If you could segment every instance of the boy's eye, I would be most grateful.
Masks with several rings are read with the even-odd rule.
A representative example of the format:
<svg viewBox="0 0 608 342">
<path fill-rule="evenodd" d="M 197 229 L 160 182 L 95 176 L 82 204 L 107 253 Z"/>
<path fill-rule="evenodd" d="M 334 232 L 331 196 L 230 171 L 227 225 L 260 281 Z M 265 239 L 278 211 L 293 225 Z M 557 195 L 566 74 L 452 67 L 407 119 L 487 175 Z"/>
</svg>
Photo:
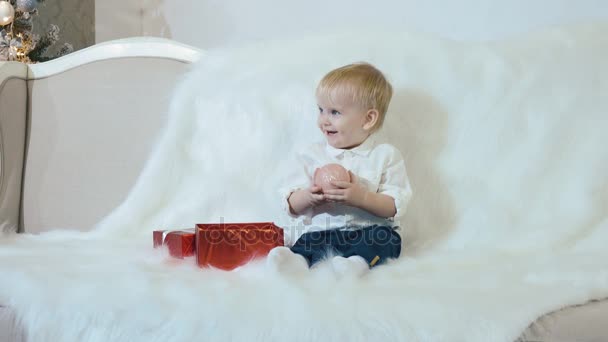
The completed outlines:
<svg viewBox="0 0 608 342">
<path fill-rule="evenodd" d="M 336 110 L 332 110 L 331 113 L 333 115 L 337 115 L 342 114 L 340 112 Z"/>
<path fill-rule="evenodd" d="M 322 113 L 323 111 L 324 110 L 320 107 L 318 107 L 319 112 Z"/>
</svg>

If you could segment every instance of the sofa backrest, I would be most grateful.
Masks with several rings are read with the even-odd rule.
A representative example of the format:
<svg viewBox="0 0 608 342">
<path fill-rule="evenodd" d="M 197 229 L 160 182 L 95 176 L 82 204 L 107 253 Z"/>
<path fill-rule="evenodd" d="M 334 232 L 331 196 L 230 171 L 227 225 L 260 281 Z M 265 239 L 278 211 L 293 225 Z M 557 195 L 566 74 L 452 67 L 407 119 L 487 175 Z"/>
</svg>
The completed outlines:
<svg viewBox="0 0 608 342">
<path fill-rule="evenodd" d="M 11 62 L 7 63 L 0 63 L 0 231 L 18 231 L 19 222 L 23 167 L 24 161 L 24 151 L 26 131 L 27 95 L 26 79 L 27 75 L 27 67 L 20 63 Z"/>
<path fill-rule="evenodd" d="M 27 96 L 27 139 L 23 185 L 20 231 L 34 233 L 55 229 L 89 230 L 125 198 L 143 167 L 166 120 L 173 87 L 188 69 L 190 63 L 200 56 L 199 50 L 162 39 L 135 38 L 101 44 L 54 61 L 30 66 L 27 85 L 22 84 L 23 97 Z"/>
</svg>

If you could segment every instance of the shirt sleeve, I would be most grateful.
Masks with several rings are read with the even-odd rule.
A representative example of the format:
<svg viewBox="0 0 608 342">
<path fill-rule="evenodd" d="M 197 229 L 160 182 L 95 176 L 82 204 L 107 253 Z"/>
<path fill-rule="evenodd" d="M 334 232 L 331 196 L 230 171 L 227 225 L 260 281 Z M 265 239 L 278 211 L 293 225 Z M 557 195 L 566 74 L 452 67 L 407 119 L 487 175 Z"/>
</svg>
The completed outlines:
<svg viewBox="0 0 608 342">
<path fill-rule="evenodd" d="M 394 220 L 397 221 L 402 218 L 405 212 L 413 193 L 409 181 L 404 160 L 400 152 L 395 148 L 394 148 L 382 174 L 379 186 L 378 193 L 384 194 L 394 198 L 395 203 L 396 213 Z"/>
<path fill-rule="evenodd" d="M 295 191 L 310 187 L 312 180 L 312 175 L 313 161 L 304 150 L 296 154 L 295 156 L 290 158 L 290 170 L 281 183 L 281 186 L 278 191 L 282 210 L 291 217 L 295 218 L 301 215 L 295 215 L 291 212 L 288 201 L 289 196 Z"/>
</svg>

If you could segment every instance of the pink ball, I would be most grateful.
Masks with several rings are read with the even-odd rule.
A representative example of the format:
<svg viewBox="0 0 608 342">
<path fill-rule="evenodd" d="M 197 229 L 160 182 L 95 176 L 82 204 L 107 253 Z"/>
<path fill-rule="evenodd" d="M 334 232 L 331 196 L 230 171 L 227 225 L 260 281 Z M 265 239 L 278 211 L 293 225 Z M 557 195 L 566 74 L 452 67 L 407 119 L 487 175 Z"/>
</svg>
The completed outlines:
<svg viewBox="0 0 608 342">
<path fill-rule="evenodd" d="M 324 191 L 337 188 L 330 183 L 333 181 L 342 181 L 351 182 L 350 174 L 345 168 L 338 164 L 332 163 L 334 164 L 328 164 L 320 168 L 316 169 L 313 177 L 314 185 L 320 187 Z"/>
</svg>

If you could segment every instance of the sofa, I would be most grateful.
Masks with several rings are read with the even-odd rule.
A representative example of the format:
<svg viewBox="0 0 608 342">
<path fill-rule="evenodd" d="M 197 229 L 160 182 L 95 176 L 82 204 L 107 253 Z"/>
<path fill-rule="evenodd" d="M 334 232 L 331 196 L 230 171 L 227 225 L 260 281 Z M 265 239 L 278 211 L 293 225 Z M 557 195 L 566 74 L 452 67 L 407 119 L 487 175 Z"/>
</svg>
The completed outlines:
<svg viewBox="0 0 608 342">
<path fill-rule="evenodd" d="M 166 121 L 172 87 L 189 69 L 190 63 L 205 57 L 202 51 L 173 41 L 153 38 L 132 38 L 99 44 L 50 62 L 28 65 L 12 62 L 0 63 L 0 215 L 4 234 L 38 234 L 56 229 L 89 230 L 109 212 L 123 201 L 140 173 Z M 550 313 L 531 323 L 529 329 L 523 332 L 520 341 L 600 341 L 608 339 L 605 319 L 608 315 L 608 301 L 598 301 Z M 27 335 L 20 327 L 14 311 L 0 302 L 0 341 L 27 341 Z"/>
<path fill-rule="evenodd" d="M 123 199 L 139 174 L 161 128 L 165 122 L 171 87 L 201 54 L 200 50 L 167 40 L 150 38 L 134 38 L 103 43 L 51 62 L 29 65 L 13 62 L 0 63 L 1 198 L 0 215 L 5 233 L 37 234 L 58 227 L 76 229 L 89 229 Z M 0 305 L 0 341 L 19 341 L 21 334 L 13 323 L 14 317 L 9 308 Z M 68 213 L 53 204 L 59 199 L 74 209 Z M 136 101 L 137 94 L 145 94 L 154 101 Z M 117 112 L 116 106 L 124 109 Z"/>
</svg>

